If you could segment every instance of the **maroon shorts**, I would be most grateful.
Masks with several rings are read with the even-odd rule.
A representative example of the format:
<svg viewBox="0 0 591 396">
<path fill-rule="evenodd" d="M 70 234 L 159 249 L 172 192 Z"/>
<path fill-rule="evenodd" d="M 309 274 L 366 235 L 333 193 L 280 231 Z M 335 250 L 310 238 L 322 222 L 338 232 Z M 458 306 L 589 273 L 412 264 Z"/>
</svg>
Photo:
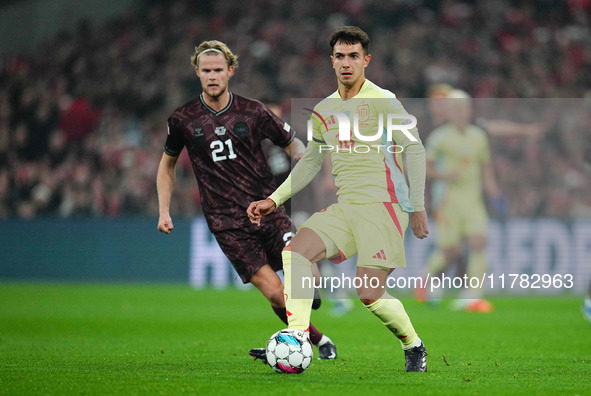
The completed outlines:
<svg viewBox="0 0 591 396">
<path fill-rule="evenodd" d="M 248 283 L 253 275 L 264 265 L 269 264 L 276 271 L 283 269 L 281 253 L 286 244 L 295 234 L 290 218 L 285 213 L 277 212 L 267 218 L 263 219 L 261 227 L 245 229 L 234 229 L 216 232 L 214 235 L 221 248 L 244 283 Z"/>
</svg>

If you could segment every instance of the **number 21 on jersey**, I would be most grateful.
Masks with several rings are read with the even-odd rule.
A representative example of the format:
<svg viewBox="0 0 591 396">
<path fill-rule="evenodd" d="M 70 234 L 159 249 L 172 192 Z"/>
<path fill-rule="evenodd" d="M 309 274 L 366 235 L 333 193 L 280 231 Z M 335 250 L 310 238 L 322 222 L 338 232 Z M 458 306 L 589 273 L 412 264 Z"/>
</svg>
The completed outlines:
<svg viewBox="0 0 591 396">
<path fill-rule="evenodd" d="M 235 159 L 237 156 L 234 151 L 231 138 L 224 141 L 220 140 L 216 140 L 211 142 L 210 147 L 212 150 L 212 155 L 214 162 L 216 162 L 228 159 Z M 226 146 L 228 150 L 228 155 L 226 152 Z"/>
</svg>

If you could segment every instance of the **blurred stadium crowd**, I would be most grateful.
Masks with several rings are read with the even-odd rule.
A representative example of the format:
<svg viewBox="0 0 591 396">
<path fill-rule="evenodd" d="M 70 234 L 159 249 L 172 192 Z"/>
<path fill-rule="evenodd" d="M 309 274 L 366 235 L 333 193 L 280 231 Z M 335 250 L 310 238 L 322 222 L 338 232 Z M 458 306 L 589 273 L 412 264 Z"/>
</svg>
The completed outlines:
<svg viewBox="0 0 591 396">
<path fill-rule="evenodd" d="M 373 60 L 366 74 L 372 80 L 403 98 L 424 98 L 431 84 L 446 83 L 464 90 L 476 98 L 579 98 L 580 105 L 574 126 L 558 122 L 562 114 L 544 118 L 534 110 L 524 122 L 545 121 L 542 136 L 494 138 L 491 145 L 499 183 L 509 202 L 510 216 L 553 216 L 567 218 L 591 215 L 591 185 L 580 164 L 588 143 L 591 107 L 584 104 L 591 92 L 591 0 L 553 1 L 488 0 L 473 2 L 450 0 L 360 1 L 320 1 L 254 0 L 247 3 L 239 1 L 147 1 L 145 7 L 97 27 L 81 22 L 74 33 L 51 37 L 30 55 L 3 57 L 0 61 L 0 218 L 102 216 L 115 217 L 141 215 L 157 216 L 155 176 L 166 134 L 166 120 L 173 110 L 201 92 L 189 59 L 195 45 L 206 39 L 220 39 L 240 56 L 240 66 L 230 85 L 232 92 L 254 98 L 274 98 L 289 113 L 290 98 L 324 97 L 336 89 L 328 57 L 330 48 L 327 42 L 334 27 L 347 23 L 361 26 L 370 33 Z M 173 216 L 193 216 L 199 213 L 199 195 L 189 162 L 182 156 L 171 212 Z"/>
</svg>

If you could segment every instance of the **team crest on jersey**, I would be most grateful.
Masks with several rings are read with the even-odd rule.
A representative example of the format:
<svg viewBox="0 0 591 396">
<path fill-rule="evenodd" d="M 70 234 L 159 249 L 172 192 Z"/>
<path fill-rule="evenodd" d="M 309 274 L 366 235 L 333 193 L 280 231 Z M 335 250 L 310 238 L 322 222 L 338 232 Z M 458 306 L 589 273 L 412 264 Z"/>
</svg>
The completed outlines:
<svg viewBox="0 0 591 396">
<path fill-rule="evenodd" d="M 234 125 L 233 131 L 238 137 L 242 139 L 246 137 L 249 133 L 249 129 L 248 125 L 244 122 L 240 121 Z"/>
<path fill-rule="evenodd" d="M 203 128 L 201 127 L 194 127 L 193 130 L 193 136 L 197 138 L 199 137 L 203 137 L 204 135 Z"/>
<path fill-rule="evenodd" d="M 370 116 L 370 111 L 369 104 L 358 105 L 357 111 L 359 118 L 359 122 L 365 122 L 369 120 Z"/>
<path fill-rule="evenodd" d="M 225 135 L 226 131 L 226 130 L 225 126 L 217 126 L 214 131 L 216 135 L 221 136 Z"/>
</svg>

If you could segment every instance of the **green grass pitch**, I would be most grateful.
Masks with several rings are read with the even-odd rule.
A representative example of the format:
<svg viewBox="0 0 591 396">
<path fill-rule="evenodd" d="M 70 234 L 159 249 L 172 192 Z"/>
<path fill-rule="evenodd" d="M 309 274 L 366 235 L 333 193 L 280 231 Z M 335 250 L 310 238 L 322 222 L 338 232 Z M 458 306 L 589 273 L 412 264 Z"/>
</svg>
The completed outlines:
<svg viewBox="0 0 591 396">
<path fill-rule="evenodd" d="M 283 326 L 256 290 L 194 290 L 185 285 L 86 285 L 0 283 L 0 395 L 7 395 L 178 395 L 182 394 L 325 395 L 428 395 L 433 394 L 510 395 L 591 395 L 591 325 L 582 318 L 580 299 L 495 300 L 495 311 L 490 314 L 473 314 L 418 304 L 412 300 L 404 300 L 404 304 L 428 350 L 428 373 L 405 373 L 403 353 L 394 337 L 358 301 L 350 313 L 342 317 L 330 317 L 330 300 L 313 314 L 313 320 L 338 346 L 339 358 L 334 361 L 316 361 L 301 375 L 278 375 L 259 361 L 252 361 L 246 352 L 252 347 L 263 346 L 269 336 Z"/>
</svg>

